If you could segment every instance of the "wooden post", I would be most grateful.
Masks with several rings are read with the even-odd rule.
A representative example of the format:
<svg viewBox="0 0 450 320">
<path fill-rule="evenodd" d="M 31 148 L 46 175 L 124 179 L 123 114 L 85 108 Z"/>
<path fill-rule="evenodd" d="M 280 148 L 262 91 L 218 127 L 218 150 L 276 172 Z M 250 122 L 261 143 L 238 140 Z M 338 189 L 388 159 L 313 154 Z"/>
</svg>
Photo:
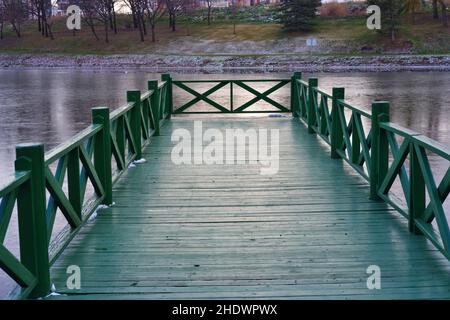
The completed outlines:
<svg viewBox="0 0 450 320">
<path fill-rule="evenodd" d="M 68 185 L 68 190 L 69 200 L 75 211 L 77 215 L 80 220 L 82 219 L 82 199 L 81 194 L 80 171 L 80 165 L 79 148 L 75 148 L 68 153 L 67 171 Z"/>
<path fill-rule="evenodd" d="M 44 163 L 44 146 L 41 144 L 21 144 L 16 147 L 16 154 L 15 171 L 30 171 L 31 175 L 29 180 L 20 187 L 17 198 L 18 208 L 18 218 L 21 262 L 37 279 L 37 284 L 30 294 L 31 298 L 43 297 L 50 292 L 51 285 L 49 267 L 48 244 L 48 236 L 46 216 L 45 161 Z"/>
<path fill-rule="evenodd" d="M 334 87 L 332 90 L 332 108 L 331 115 L 332 121 L 331 144 L 331 158 L 335 159 L 339 159 L 340 157 L 336 150 L 340 149 L 343 143 L 343 132 L 340 121 L 339 116 L 339 109 L 338 100 L 343 100 L 345 97 L 345 88 L 340 88 Z"/>
<path fill-rule="evenodd" d="M 308 132 L 310 133 L 314 133 L 314 127 L 316 123 L 316 118 L 314 102 L 314 97 L 317 98 L 317 92 L 313 89 L 318 87 L 318 79 L 316 78 L 310 78 L 308 82 L 308 97 L 309 103 L 307 107 L 307 116 Z"/>
<path fill-rule="evenodd" d="M 174 111 L 173 108 L 173 86 L 172 81 L 173 81 L 170 75 L 171 74 L 162 74 L 161 79 L 162 81 L 166 81 L 167 83 L 167 87 L 166 104 L 168 107 L 168 114 L 167 119 L 171 119 L 171 115 L 172 115 Z"/>
<path fill-rule="evenodd" d="M 153 81 L 148 81 L 148 90 L 152 90 L 154 91 L 151 97 L 151 106 L 153 115 L 155 131 L 155 136 L 159 136 L 160 134 L 160 122 L 161 118 L 160 111 L 160 105 L 159 107 L 160 100 L 158 86 L 158 81 L 156 80 L 151 80 Z"/>
<path fill-rule="evenodd" d="M 361 144 L 359 135 L 356 126 L 357 118 L 356 120 L 357 115 L 355 112 L 353 117 L 352 124 L 352 151 L 351 156 L 352 154 L 352 160 L 351 158 L 352 163 L 358 165 L 358 163 L 361 151 Z"/>
<path fill-rule="evenodd" d="M 295 117 L 299 117 L 300 110 L 299 109 L 299 96 L 297 80 L 299 80 L 303 77 L 301 72 L 295 72 L 291 78 L 291 108 L 292 116 Z"/>
<path fill-rule="evenodd" d="M 132 90 L 127 92 L 127 101 L 135 104 L 131 112 L 131 124 L 130 122 L 134 143 L 135 141 L 136 148 L 135 152 L 136 156 L 136 160 L 142 159 L 142 154 L 141 121 L 141 92 L 138 90 Z"/>
<path fill-rule="evenodd" d="M 378 189 L 388 170 L 389 160 L 389 148 L 386 131 L 380 129 L 380 122 L 388 122 L 390 119 L 390 106 L 389 102 L 383 101 L 377 101 L 372 103 L 372 137 L 371 160 L 370 185 L 370 198 L 374 200 L 379 198 L 378 193 Z"/>
<path fill-rule="evenodd" d="M 112 190 L 112 169 L 111 160 L 112 156 L 111 149 L 110 123 L 109 108 L 103 107 L 92 108 L 92 118 L 93 124 L 98 124 L 102 125 L 102 130 L 97 133 L 95 137 L 94 152 L 94 165 L 105 192 L 105 196 L 102 203 L 106 205 L 110 205 L 113 203 Z"/>
<path fill-rule="evenodd" d="M 417 234 L 421 234 L 421 232 L 415 225 L 415 219 L 421 217 L 425 211 L 426 207 L 426 194 L 425 183 L 424 179 L 419 163 L 418 156 L 415 150 L 414 144 L 410 141 L 410 175 L 409 206 L 410 204 L 408 220 L 409 227 L 409 231 Z"/>
</svg>

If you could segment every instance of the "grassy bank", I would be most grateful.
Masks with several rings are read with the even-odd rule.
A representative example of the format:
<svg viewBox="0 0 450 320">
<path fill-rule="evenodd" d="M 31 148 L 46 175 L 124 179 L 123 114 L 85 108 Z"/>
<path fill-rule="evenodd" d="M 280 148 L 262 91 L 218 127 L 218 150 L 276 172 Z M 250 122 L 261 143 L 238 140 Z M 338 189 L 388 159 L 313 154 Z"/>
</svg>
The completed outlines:
<svg viewBox="0 0 450 320">
<path fill-rule="evenodd" d="M 17 38 L 12 30 L 6 30 L 4 39 L 0 41 L 0 52 L 21 53 L 99 54 L 143 54 L 147 53 L 158 54 L 217 54 L 239 55 L 244 54 L 274 54 L 305 53 L 347 55 L 356 54 L 408 53 L 419 54 L 450 54 L 450 28 L 444 29 L 439 22 L 425 16 L 419 16 L 415 24 L 404 22 L 395 41 L 366 28 L 366 21 L 364 17 L 331 18 L 319 18 L 315 30 L 308 33 L 297 32 L 293 33 L 284 32 L 280 24 L 267 22 L 237 22 L 235 35 L 232 21 L 226 20 L 214 21 L 210 26 L 204 21 L 190 23 L 182 18 L 178 22 L 177 31 L 171 31 L 166 20 L 161 20 L 156 29 L 157 39 L 156 43 L 151 42 L 151 36 L 147 36 L 145 41 L 141 42 L 137 31 L 130 27 L 129 18 L 119 17 L 119 34 L 109 33 L 110 43 L 105 42 L 102 27 L 96 29 L 101 40 L 96 40 L 87 26 L 75 34 L 65 28 L 65 18 L 56 19 L 53 26 L 54 40 L 42 37 L 36 30 L 36 23 L 28 23 L 22 26 L 22 38 Z M 309 37 L 315 37 L 324 43 L 323 47 L 294 51 L 298 48 L 306 47 L 305 39 Z M 260 50 L 265 45 L 268 49 Z"/>
</svg>

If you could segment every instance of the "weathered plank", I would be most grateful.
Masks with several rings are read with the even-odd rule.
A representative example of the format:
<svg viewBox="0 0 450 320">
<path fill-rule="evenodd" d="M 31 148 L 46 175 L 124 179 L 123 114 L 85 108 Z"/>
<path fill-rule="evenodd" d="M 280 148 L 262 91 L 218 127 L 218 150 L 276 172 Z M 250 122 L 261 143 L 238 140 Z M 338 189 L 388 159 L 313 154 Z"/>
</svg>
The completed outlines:
<svg viewBox="0 0 450 320">
<path fill-rule="evenodd" d="M 159 137 L 154 137 L 143 154 L 148 162 L 128 170 L 114 187 L 114 207 L 100 211 L 97 218 L 81 230 L 52 268 L 52 277 L 58 291 L 66 295 L 52 298 L 67 299 L 290 299 L 437 299 L 450 298 L 450 263 L 423 237 L 410 234 L 405 220 L 384 202 L 369 201 L 369 185 L 343 161 L 329 159 L 329 148 L 314 135 L 309 135 L 304 126 L 290 118 L 209 118 L 203 122 L 203 128 L 280 129 L 280 170 L 274 177 L 259 175 L 259 166 L 247 164 L 175 166 L 171 161 L 171 132 L 178 128 L 193 129 L 193 118 L 176 117 L 163 128 Z M 366 285 L 368 265 L 378 265 L 381 269 L 382 290 L 368 290 Z M 66 289 L 66 268 L 77 264 L 81 269 L 81 290 Z"/>
</svg>

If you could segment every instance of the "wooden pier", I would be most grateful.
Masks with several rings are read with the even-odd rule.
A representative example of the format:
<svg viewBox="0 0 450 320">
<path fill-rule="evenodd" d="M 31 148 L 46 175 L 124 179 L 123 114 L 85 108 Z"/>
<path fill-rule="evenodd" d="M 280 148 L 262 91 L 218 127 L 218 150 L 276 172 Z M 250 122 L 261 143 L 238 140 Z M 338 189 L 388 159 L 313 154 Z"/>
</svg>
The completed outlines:
<svg viewBox="0 0 450 320">
<path fill-rule="evenodd" d="M 112 112 L 105 108 L 93 109 L 93 125 L 62 146 L 45 155 L 40 145 L 19 146 L 16 176 L 0 190 L 0 231 L 6 230 L 11 213 L 16 209 L 19 215 L 22 258 L 18 260 L 0 244 L 0 266 L 20 285 L 11 298 L 31 298 L 47 296 L 53 283 L 59 295 L 51 295 L 48 299 L 449 299 L 450 295 L 449 231 L 444 203 L 450 190 L 450 170 L 437 180 L 433 173 L 427 156 L 432 153 L 441 160 L 450 161 L 449 148 L 390 122 L 388 102 L 374 102 L 371 113 L 350 105 L 344 99 L 344 90 L 336 87 L 330 95 L 317 87 L 317 78 L 304 82 L 299 73 L 289 79 L 280 79 L 274 90 L 256 94 L 253 102 L 231 108 L 219 107 L 208 97 L 212 92 L 194 94 L 194 100 L 180 107 L 174 106 L 173 87 L 189 88 L 189 81 L 174 81 L 166 74 L 161 83 L 150 81 L 148 92 L 129 91 L 127 105 Z M 173 132 L 178 129 L 193 131 L 195 121 L 202 121 L 203 129 L 279 130 L 279 169 L 275 175 L 261 175 L 261 163 L 176 165 L 171 158 Z M 245 113 L 247 108 L 260 101 L 270 102 L 283 117 L 273 117 L 265 113 L 250 117 L 236 117 L 233 113 Z M 289 107 L 273 101 L 268 95 L 285 85 L 291 85 L 291 101 Z M 66 216 L 69 226 L 53 241 L 49 240 L 57 212 Z M 369 266 L 378 266 L 381 273 L 381 289 L 370 290 L 367 285 Z M 214 117 L 199 110 L 187 116 L 177 114 L 186 113 L 198 101 L 209 103 L 221 114 Z M 80 289 L 67 288 L 68 266 L 79 266 L 81 278 Z M 238 86 L 251 90 L 251 81 L 217 80 L 217 88 Z M 397 180 L 404 198 L 394 195 L 391 189 Z M 88 179 L 94 188 L 94 196 L 86 199 Z M 101 203 L 109 208 L 97 209 Z M 48 169 L 56 163 L 56 171 Z"/>
</svg>

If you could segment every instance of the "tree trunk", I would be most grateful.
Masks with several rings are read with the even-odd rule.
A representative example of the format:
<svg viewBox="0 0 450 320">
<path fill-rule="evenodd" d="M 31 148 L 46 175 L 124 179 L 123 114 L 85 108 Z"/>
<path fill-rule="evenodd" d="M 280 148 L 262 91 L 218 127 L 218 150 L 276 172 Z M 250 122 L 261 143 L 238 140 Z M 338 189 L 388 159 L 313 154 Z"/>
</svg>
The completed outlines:
<svg viewBox="0 0 450 320">
<path fill-rule="evenodd" d="M 438 3 L 437 1 L 439 0 L 434 0 L 432 1 L 433 13 L 433 19 L 439 19 L 438 8 Z"/>
<path fill-rule="evenodd" d="M 113 19 L 114 29 L 114 33 L 116 34 L 118 33 L 117 24 L 117 19 L 115 10 L 113 7 Z"/>
<path fill-rule="evenodd" d="M 92 20 L 89 23 L 90 28 L 97 41 L 101 40 L 100 39 L 97 34 L 95 30 L 95 27 Z"/>
<path fill-rule="evenodd" d="M 143 30 L 145 37 L 147 34 L 147 28 L 144 18 L 145 20 L 143 13 L 141 16 L 141 21 Z"/>
<path fill-rule="evenodd" d="M 208 15 L 207 19 L 208 21 L 208 25 L 211 25 L 211 11 L 212 9 L 210 4 L 208 7 Z"/>
<path fill-rule="evenodd" d="M 143 23 L 141 21 L 140 17 L 138 16 L 139 21 L 138 22 L 140 37 L 141 42 L 144 42 L 145 41 L 143 27 Z"/>
<path fill-rule="evenodd" d="M 175 14 L 173 14 L 172 23 L 172 31 L 175 32 L 176 30 L 176 18 Z"/>
<path fill-rule="evenodd" d="M 3 32 L 4 22 L 2 22 L 4 21 L 0 22 L 0 40 L 3 40 Z"/>
<path fill-rule="evenodd" d="M 51 28 L 51 27 L 47 22 L 46 27 L 48 36 L 50 36 L 50 39 L 53 40 L 54 40 L 54 38 Z"/>
<path fill-rule="evenodd" d="M 107 19 L 104 23 L 105 38 L 105 42 L 108 43 L 109 43 L 109 31 L 108 23 Z"/>
<path fill-rule="evenodd" d="M 13 28 L 14 32 L 15 31 L 18 38 L 21 38 L 21 33 L 19 28 L 17 27 L 15 22 L 11 22 L 11 24 Z"/>
<path fill-rule="evenodd" d="M 447 9 L 446 5 L 444 1 L 441 1 L 442 21 L 442 23 L 444 27 L 448 27 L 448 20 Z"/>
<path fill-rule="evenodd" d="M 155 23 L 151 24 L 151 30 L 152 38 L 152 42 L 155 43 L 156 41 L 156 35 L 155 28 L 155 24 L 153 24 Z"/>
</svg>

